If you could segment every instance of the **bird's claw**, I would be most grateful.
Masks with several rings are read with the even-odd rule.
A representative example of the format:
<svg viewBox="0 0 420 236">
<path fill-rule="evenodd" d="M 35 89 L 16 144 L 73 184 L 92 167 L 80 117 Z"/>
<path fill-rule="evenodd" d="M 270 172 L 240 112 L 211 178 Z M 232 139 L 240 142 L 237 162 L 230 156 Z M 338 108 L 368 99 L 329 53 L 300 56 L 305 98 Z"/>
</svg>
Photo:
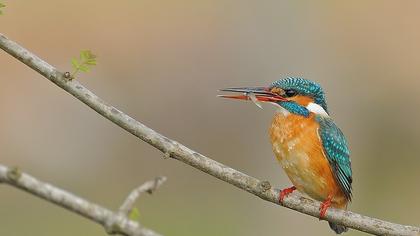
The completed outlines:
<svg viewBox="0 0 420 236">
<path fill-rule="evenodd" d="M 319 209 L 320 209 L 320 213 L 319 218 L 320 220 L 325 219 L 326 214 L 327 210 L 331 205 L 332 201 L 332 197 L 330 196 L 323 202 L 322 202 Z"/>
<path fill-rule="evenodd" d="M 295 190 L 297 189 L 295 188 L 297 187 L 293 186 L 292 187 L 281 190 L 279 196 L 279 203 L 282 204 L 283 204 L 283 202 L 284 198 L 290 194 Z"/>
</svg>

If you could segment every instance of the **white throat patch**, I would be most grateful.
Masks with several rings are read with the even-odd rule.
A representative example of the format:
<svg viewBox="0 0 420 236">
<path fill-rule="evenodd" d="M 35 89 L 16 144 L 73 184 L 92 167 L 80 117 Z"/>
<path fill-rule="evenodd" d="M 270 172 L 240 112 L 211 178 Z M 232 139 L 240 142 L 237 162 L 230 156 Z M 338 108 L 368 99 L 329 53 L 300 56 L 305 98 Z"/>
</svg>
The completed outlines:
<svg viewBox="0 0 420 236">
<path fill-rule="evenodd" d="M 312 112 L 319 115 L 328 117 L 329 116 L 327 112 L 323 109 L 323 107 L 315 103 L 312 103 L 312 102 L 308 104 L 306 108 L 311 112 Z"/>
<path fill-rule="evenodd" d="M 278 104 L 274 102 L 271 103 L 276 106 L 277 106 L 278 110 L 277 108 L 277 112 L 281 113 L 283 116 L 287 116 L 291 113 L 289 111 Z"/>
</svg>

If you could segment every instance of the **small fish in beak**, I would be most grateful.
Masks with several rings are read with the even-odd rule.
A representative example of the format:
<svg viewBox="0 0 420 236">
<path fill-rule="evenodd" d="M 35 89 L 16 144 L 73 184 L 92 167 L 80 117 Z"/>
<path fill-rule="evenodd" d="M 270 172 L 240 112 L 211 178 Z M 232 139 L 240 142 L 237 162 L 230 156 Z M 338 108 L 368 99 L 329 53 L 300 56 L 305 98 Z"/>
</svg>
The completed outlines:
<svg viewBox="0 0 420 236">
<path fill-rule="evenodd" d="M 248 96 L 248 97 L 255 105 L 261 109 L 263 109 L 262 106 L 258 100 L 255 94 L 251 92 L 247 93 L 246 96 Z"/>
<path fill-rule="evenodd" d="M 218 95 L 218 97 L 228 98 L 235 99 L 244 100 L 248 100 L 252 101 L 255 105 L 261 109 L 262 109 L 261 103 L 259 102 L 272 102 L 287 101 L 287 99 L 275 93 L 271 92 L 268 88 L 262 87 L 256 87 L 254 88 L 230 88 L 222 89 L 219 91 L 226 92 L 235 92 L 242 93 L 242 95 Z"/>
</svg>

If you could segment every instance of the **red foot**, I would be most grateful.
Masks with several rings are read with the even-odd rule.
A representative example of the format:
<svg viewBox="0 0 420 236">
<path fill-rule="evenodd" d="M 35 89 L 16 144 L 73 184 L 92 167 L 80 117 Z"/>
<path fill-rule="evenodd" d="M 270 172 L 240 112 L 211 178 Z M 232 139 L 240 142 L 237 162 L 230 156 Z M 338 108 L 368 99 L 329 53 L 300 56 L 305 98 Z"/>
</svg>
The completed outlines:
<svg viewBox="0 0 420 236">
<path fill-rule="evenodd" d="M 295 188 L 297 187 L 293 186 L 292 187 L 281 190 L 279 196 L 279 203 L 282 204 L 283 204 L 283 202 L 284 198 L 290 194 L 295 190 L 297 189 Z"/>
<path fill-rule="evenodd" d="M 323 202 L 321 203 L 320 208 L 320 214 L 319 218 L 322 219 L 324 219 L 328 208 L 331 206 L 332 198 L 332 197 L 330 194 L 327 199 Z"/>
</svg>

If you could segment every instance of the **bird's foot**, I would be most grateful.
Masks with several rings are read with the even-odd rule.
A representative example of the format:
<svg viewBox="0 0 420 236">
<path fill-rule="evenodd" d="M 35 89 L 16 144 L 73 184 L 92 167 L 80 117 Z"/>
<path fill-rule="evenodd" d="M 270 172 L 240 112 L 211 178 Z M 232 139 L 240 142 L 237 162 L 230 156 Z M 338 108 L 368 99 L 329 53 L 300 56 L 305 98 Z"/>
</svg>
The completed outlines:
<svg viewBox="0 0 420 236">
<path fill-rule="evenodd" d="M 295 188 L 297 187 L 293 186 L 292 187 L 281 190 L 279 196 L 279 203 L 282 204 L 283 204 L 283 202 L 284 198 L 290 194 L 295 190 L 297 189 Z"/>
<path fill-rule="evenodd" d="M 319 218 L 320 220 L 325 218 L 326 213 L 328 208 L 331 206 L 332 201 L 332 197 L 330 194 L 327 199 L 321 203 L 320 208 L 320 213 Z"/>
</svg>

